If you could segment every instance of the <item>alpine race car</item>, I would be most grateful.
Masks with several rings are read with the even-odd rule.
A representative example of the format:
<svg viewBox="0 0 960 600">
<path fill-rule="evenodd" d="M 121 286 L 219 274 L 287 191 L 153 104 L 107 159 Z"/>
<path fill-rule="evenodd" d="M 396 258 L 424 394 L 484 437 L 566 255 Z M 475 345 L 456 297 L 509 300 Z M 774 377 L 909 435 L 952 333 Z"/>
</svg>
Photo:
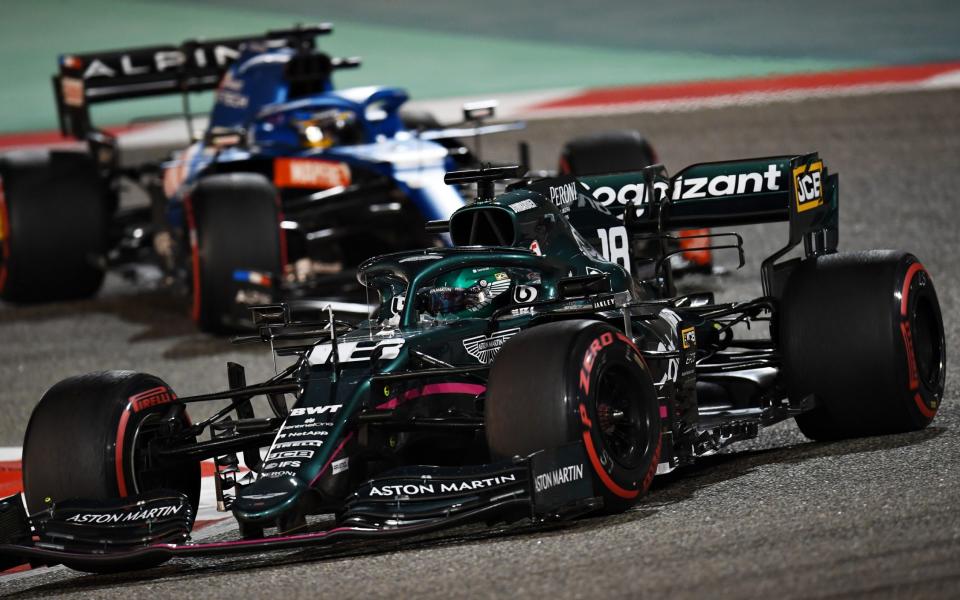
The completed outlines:
<svg viewBox="0 0 960 600">
<path fill-rule="evenodd" d="M 448 173 L 447 183 L 477 183 L 477 200 L 429 228 L 448 232 L 454 246 L 387 254 L 363 262 L 357 277 L 380 300 L 376 311 L 357 327 L 342 322 L 330 307 L 327 319 L 313 323 L 293 321 L 284 303 L 253 308 L 260 332 L 235 340 L 269 343 L 278 359 L 292 362 L 265 382 L 248 385 L 241 365 L 228 364 L 229 390 L 181 397 L 156 376 L 126 371 L 100 372 L 64 380 L 48 390 L 34 410 L 25 435 L 23 460 L 24 494 L 0 503 L 0 553 L 5 565 L 62 563 L 85 572 L 143 568 L 174 557 L 221 554 L 413 535 L 472 522 L 546 522 L 627 510 L 642 498 L 656 475 L 671 472 L 791 417 L 811 439 L 821 440 L 919 430 L 933 421 L 942 397 L 946 372 L 943 322 L 932 278 L 915 256 L 897 250 L 838 253 L 838 179 L 816 154 L 696 164 L 669 178 L 659 164 L 631 173 L 527 180 L 519 170 L 501 167 Z M 675 294 L 669 252 L 636 253 L 634 247 L 669 249 L 674 229 L 722 227 L 780 221 L 790 223 L 785 247 L 762 260 L 762 297 L 718 304 L 710 292 Z M 189 537 L 198 502 L 201 459 L 214 459 L 218 501 L 240 524 L 236 540 L 193 543 Z M 629 188 L 635 197 L 618 218 L 597 199 Z M 744 253 L 738 233 L 713 233 L 707 241 L 712 249 Z M 190 405 L 216 401 L 228 403 L 202 422 L 187 417 Z M 267 416 L 255 416 L 252 400 L 264 397 Z M 325 525 L 307 517 L 333 513 L 336 523 Z M 518 178 L 496 196 L 495 181 Z M 784 259 L 795 248 L 803 256 Z"/>
<path fill-rule="evenodd" d="M 483 125 L 483 119 L 493 115 L 492 104 L 478 103 L 465 107 L 465 126 L 445 130 L 428 114 L 399 112 L 409 96 L 402 89 L 376 86 L 333 90 L 332 72 L 360 65 L 357 58 L 334 58 L 316 48 L 315 38 L 333 30 L 326 24 L 227 39 L 59 56 L 59 73 L 53 79 L 62 134 L 87 143 L 86 151 L 52 150 L 12 152 L 0 157 L 0 299 L 18 303 L 89 297 L 100 289 L 107 268 L 118 267 L 142 280 L 164 282 L 189 299 L 193 317 L 203 330 L 226 330 L 248 325 L 249 305 L 321 296 L 338 302 L 338 308 L 366 314 L 355 275 L 358 264 L 374 254 L 444 243 L 443 239 L 424 231 L 424 221 L 447 218 L 465 202 L 459 190 L 442 182 L 445 171 L 477 164 L 477 158 L 457 138 L 517 128 L 517 123 Z M 193 144 L 164 161 L 129 165 L 116 137 L 92 125 L 90 108 L 101 103 L 168 94 L 183 94 L 185 122 L 192 138 L 194 126 L 189 106 L 190 93 L 215 89 L 215 100 L 205 131 Z M 123 188 L 139 189 L 142 202 L 119 202 Z"/>
</svg>

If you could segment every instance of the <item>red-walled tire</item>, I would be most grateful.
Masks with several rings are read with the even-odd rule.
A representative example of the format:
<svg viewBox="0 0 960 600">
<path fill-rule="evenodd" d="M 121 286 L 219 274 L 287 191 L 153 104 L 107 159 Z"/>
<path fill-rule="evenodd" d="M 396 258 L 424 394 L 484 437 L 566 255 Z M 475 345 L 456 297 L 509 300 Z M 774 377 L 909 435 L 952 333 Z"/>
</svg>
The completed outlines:
<svg viewBox="0 0 960 600">
<path fill-rule="evenodd" d="M 596 493 L 604 499 L 604 512 L 620 512 L 632 506 L 648 489 L 659 463 L 661 426 L 657 395 L 647 366 L 634 345 L 620 332 L 606 324 L 587 320 L 575 320 L 540 325 L 519 334 L 502 347 L 490 372 L 485 410 L 486 435 L 491 454 L 495 459 L 526 455 L 580 440 L 584 443 Z"/>
<path fill-rule="evenodd" d="M 639 132 L 630 130 L 597 133 L 568 140 L 561 153 L 559 168 L 561 173 L 582 176 L 604 174 L 617 172 L 638 171 L 657 162 L 656 154 L 650 144 Z"/>
<path fill-rule="evenodd" d="M 251 173 L 233 173 L 205 176 L 191 192 L 187 200 L 188 219 L 191 232 L 192 273 L 193 277 L 192 317 L 202 330 L 217 333 L 234 331 L 251 326 L 248 305 L 270 302 L 282 276 L 283 248 L 277 190 L 263 175 Z M 236 278 L 237 271 L 267 275 L 269 281 L 262 283 L 240 282 Z M 258 296 L 246 303 L 237 301 L 242 294 Z"/>
<path fill-rule="evenodd" d="M 573 139 L 567 142 L 563 148 L 559 162 L 559 173 L 580 176 L 598 175 L 620 172 L 639 171 L 657 162 L 658 158 L 652 146 L 637 130 L 623 130 L 597 133 Z M 675 260 L 683 259 L 683 264 L 675 265 L 676 270 L 675 274 L 679 276 L 689 272 L 711 272 L 713 267 L 713 255 L 709 247 L 709 239 L 692 237 L 709 233 L 709 229 L 681 230 L 679 245 L 673 243 L 671 247 L 679 247 L 682 251 Z"/>
<path fill-rule="evenodd" d="M 885 249 L 823 256 L 805 260 L 789 277 L 781 305 L 779 329 L 788 393 L 795 402 L 813 394 L 816 408 L 795 418 L 804 435 L 816 441 L 911 431 L 925 427 L 933 420 L 942 398 L 947 370 L 942 316 L 931 276 L 914 255 Z"/>
<path fill-rule="evenodd" d="M 42 150 L 13 152 L 0 157 L 0 298 L 10 302 L 27 303 L 84 298 L 95 294 L 101 286 L 105 273 L 105 260 L 109 214 L 108 198 L 94 161 L 87 153 Z"/>
<path fill-rule="evenodd" d="M 60 382 L 47 391 L 33 411 L 26 432 L 23 449 L 23 477 L 27 506 L 31 513 L 45 509 L 53 502 L 70 499 L 108 500 L 156 489 L 174 490 L 187 495 L 196 516 L 200 490 L 200 465 L 198 461 L 166 463 L 145 468 L 144 453 L 159 421 L 168 411 L 175 394 L 163 381 L 154 376 L 130 371 L 105 371 L 69 378 Z M 184 426 L 188 423 L 185 412 L 179 423 Z"/>
</svg>

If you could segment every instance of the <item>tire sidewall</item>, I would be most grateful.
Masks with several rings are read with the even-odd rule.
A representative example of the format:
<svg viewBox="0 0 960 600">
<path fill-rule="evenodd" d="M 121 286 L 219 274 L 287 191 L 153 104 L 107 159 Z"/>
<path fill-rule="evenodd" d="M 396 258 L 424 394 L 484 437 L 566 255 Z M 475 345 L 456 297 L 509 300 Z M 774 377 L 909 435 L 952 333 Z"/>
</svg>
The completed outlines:
<svg viewBox="0 0 960 600">
<path fill-rule="evenodd" d="M 659 404 L 648 368 L 636 347 L 625 335 L 608 326 L 596 326 L 585 329 L 571 348 L 567 393 L 572 400 L 569 405 L 573 412 L 570 419 L 572 439 L 582 440 L 594 473 L 596 489 L 601 490 L 607 506 L 616 510 L 632 505 L 649 487 L 659 462 L 661 433 Z M 646 421 L 648 429 L 644 449 L 635 464 L 623 464 L 615 458 L 606 443 L 598 411 L 601 377 L 611 369 L 623 370 L 635 383 L 636 393 L 641 396 L 633 400 L 630 408 Z"/>
<path fill-rule="evenodd" d="M 895 362 L 902 366 L 899 370 L 899 389 L 904 390 L 907 397 L 905 403 L 909 417 L 916 428 L 922 428 L 931 423 L 939 407 L 946 374 L 945 341 L 941 312 L 932 279 L 921 263 L 911 255 L 907 255 L 898 270 L 898 275 L 895 279 L 898 285 L 893 294 L 893 318 L 894 337 L 898 342 L 895 346 Z M 934 381 L 927 381 L 919 375 L 917 362 L 914 353 L 915 347 L 914 338 L 918 330 L 918 310 L 921 304 L 927 307 L 933 320 L 936 348 L 940 349 L 938 375 Z"/>
<path fill-rule="evenodd" d="M 141 426 L 150 419 L 163 417 L 177 396 L 172 389 L 159 378 L 150 377 L 138 382 L 128 390 L 127 401 L 119 403 L 119 409 L 112 461 L 109 453 L 105 458 L 116 473 L 117 488 L 122 497 L 144 492 L 156 487 L 148 485 L 145 489 L 137 471 L 136 453 L 143 451 L 144 440 L 138 438 L 142 432 Z M 199 464 L 198 462 L 195 479 L 192 472 L 170 473 L 179 482 L 173 488 L 188 495 L 195 514 L 199 499 Z M 190 426 L 189 419 L 184 412 L 182 419 L 182 426 Z M 197 483 L 195 490 L 190 482 L 193 478 Z"/>
<path fill-rule="evenodd" d="M 234 269 L 269 272 L 273 278 L 269 294 L 272 301 L 283 274 L 284 242 L 281 225 L 282 209 L 276 188 L 262 175 L 255 173 L 208 174 L 200 179 L 185 198 L 192 280 L 191 315 L 204 331 L 220 333 L 243 329 L 239 323 L 248 317 L 246 308 L 235 300 L 241 285 L 233 280 Z"/>
</svg>

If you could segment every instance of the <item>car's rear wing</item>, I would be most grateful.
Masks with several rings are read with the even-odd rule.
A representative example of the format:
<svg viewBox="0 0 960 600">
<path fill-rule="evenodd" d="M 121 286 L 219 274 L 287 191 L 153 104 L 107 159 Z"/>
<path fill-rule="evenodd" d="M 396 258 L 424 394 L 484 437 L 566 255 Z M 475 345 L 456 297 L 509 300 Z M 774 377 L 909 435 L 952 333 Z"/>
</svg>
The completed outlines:
<svg viewBox="0 0 960 600">
<path fill-rule="evenodd" d="M 637 234 L 646 235 L 687 228 L 705 228 L 789 221 L 788 245 L 764 261 L 764 286 L 767 293 L 775 294 L 775 286 L 772 280 L 773 262 L 803 241 L 806 255 L 834 252 L 838 243 L 838 175 L 830 174 L 817 153 L 798 156 L 781 156 L 695 164 L 668 178 L 660 164 L 638 172 L 579 178 L 589 188 L 595 201 L 617 213 L 622 210 L 628 230 Z"/>
<path fill-rule="evenodd" d="M 623 211 L 627 222 L 634 231 L 709 227 L 783 221 L 797 222 L 799 226 L 817 221 L 835 205 L 836 177 L 829 176 L 817 153 L 803 156 L 784 156 L 695 164 L 668 178 L 662 168 L 656 165 L 643 171 L 584 177 L 578 179 L 590 189 L 595 200 L 616 214 Z M 633 213 L 623 209 L 631 203 L 637 208 Z"/>
<path fill-rule="evenodd" d="M 238 57 L 241 47 L 247 44 L 259 42 L 297 48 L 313 49 L 316 36 L 332 33 L 332 26 L 325 23 L 251 35 L 211 40 L 188 40 L 179 45 L 162 45 L 78 54 L 67 54 L 59 56 L 59 72 L 52 77 L 61 133 L 83 140 L 94 129 L 90 120 L 89 107 L 93 104 L 126 99 L 209 90 L 216 88 L 229 65 Z"/>
</svg>

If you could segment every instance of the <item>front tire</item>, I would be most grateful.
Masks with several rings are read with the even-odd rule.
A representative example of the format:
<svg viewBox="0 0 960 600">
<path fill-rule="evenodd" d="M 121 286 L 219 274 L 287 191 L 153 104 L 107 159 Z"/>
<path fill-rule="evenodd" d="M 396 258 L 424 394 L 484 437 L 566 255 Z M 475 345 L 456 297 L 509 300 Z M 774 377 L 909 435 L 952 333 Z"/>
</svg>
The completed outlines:
<svg viewBox="0 0 960 600">
<path fill-rule="evenodd" d="M 25 436 L 23 454 L 23 478 L 27 507 L 31 513 L 41 511 L 54 502 L 71 499 L 115 499 L 155 489 L 175 490 L 187 495 L 196 516 L 200 490 L 200 462 L 173 462 L 160 465 L 146 460 L 147 447 L 176 395 L 162 380 L 154 376 L 128 371 L 106 371 L 65 379 L 46 392 L 32 413 Z M 179 427 L 189 425 L 185 412 L 179 419 Z"/>
<path fill-rule="evenodd" d="M 280 226 L 280 210 L 277 190 L 263 175 L 250 173 L 215 174 L 201 179 L 187 199 L 188 224 L 191 230 L 191 268 L 193 276 L 192 317 L 202 330 L 217 333 L 229 332 L 249 326 L 248 305 L 272 302 L 283 275 L 283 242 Z"/>
<path fill-rule="evenodd" d="M 795 403 L 812 394 L 816 403 L 812 410 L 797 416 L 796 421 L 803 434 L 816 441 L 911 431 L 924 428 L 933 420 L 943 396 L 946 370 L 945 342 L 941 311 L 931 277 L 915 256 L 904 252 L 885 250 L 871 251 L 828 255 L 805 259 L 789 277 L 781 304 L 780 337 L 789 396 Z"/>
<path fill-rule="evenodd" d="M 511 339 L 499 352 L 489 377 L 485 414 L 487 440 L 493 459 L 528 455 L 537 451 L 582 440 L 592 469 L 595 489 L 603 499 L 605 512 L 620 512 L 632 506 L 649 488 L 660 458 L 660 409 L 652 379 L 645 363 L 633 343 L 620 332 L 606 324 L 587 320 L 576 320 L 539 325 Z"/>
</svg>

